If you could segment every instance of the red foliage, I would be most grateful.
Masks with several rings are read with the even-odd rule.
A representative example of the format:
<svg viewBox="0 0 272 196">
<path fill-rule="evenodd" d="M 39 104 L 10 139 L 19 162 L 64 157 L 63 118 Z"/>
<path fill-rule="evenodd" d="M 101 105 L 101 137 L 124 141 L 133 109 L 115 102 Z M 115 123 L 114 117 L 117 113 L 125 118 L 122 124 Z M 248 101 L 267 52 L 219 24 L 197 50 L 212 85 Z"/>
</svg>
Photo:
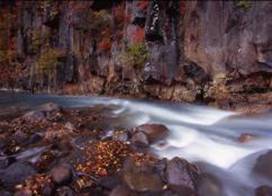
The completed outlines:
<svg viewBox="0 0 272 196">
<path fill-rule="evenodd" d="M 98 43 L 98 47 L 100 50 L 109 51 L 111 48 L 111 40 L 108 38 L 103 38 L 99 44 Z"/>
<path fill-rule="evenodd" d="M 138 7 L 142 10 L 146 10 L 149 4 L 149 1 L 147 0 L 142 0 L 137 2 L 137 7 Z"/>
<path fill-rule="evenodd" d="M 180 13 L 183 17 L 185 15 L 186 5 L 186 1 L 180 1 L 180 8 L 179 6 L 180 10 Z"/>
<path fill-rule="evenodd" d="M 134 33 L 133 32 L 132 39 L 134 43 L 143 42 L 144 41 L 145 33 L 144 29 L 140 27 L 137 27 L 136 31 Z"/>
<path fill-rule="evenodd" d="M 132 14 L 128 13 L 127 14 L 125 17 L 125 22 L 128 23 L 129 23 L 131 19 L 131 15 Z"/>
<path fill-rule="evenodd" d="M 6 65 L 0 64 L 0 79 L 1 77 L 0 85 L 7 84 L 10 86 L 8 87 L 13 87 L 15 85 L 16 81 L 20 76 L 22 72 L 22 70 L 17 67 L 10 66 Z"/>
<path fill-rule="evenodd" d="M 116 36 L 117 41 L 118 40 L 121 40 L 123 37 L 123 32 L 124 31 L 120 30 L 115 32 Z"/>
<path fill-rule="evenodd" d="M 114 8 L 114 12 L 113 10 L 115 21 L 117 24 L 123 24 L 125 21 L 125 11 L 124 6 L 125 5 L 121 4 L 115 7 Z"/>
<path fill-rule="evenodd" d="M 16 38 L 12 37 L 9 37 L 8 42 L 8 49 L 11 50 L 15 50 L 16 46 L 15 45 L 15 40 L 14 39 Z"/>
</svg>

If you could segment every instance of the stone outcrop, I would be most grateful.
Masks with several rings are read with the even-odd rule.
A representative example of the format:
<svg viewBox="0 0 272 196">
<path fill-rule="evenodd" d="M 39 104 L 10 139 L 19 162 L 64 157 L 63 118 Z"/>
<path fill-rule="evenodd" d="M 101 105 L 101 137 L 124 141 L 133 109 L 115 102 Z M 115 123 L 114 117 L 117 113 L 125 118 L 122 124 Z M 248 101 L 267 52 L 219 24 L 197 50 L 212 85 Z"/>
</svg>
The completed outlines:
<svg viewBox="0 0 272 196">
<path fill-rule="evenodd" d="M 171 0 L 131 1 L 119 0 L 107 2 L 94 1 L 67 1 L 63 2 L 53 1 L 1 1 L 0 16 L 1 20 L 0 29 L 1 38 L 0 45 L 1 87 L 17 88 L 39 92 L 44 91 L 65 94 L 97 94 L 145 97 L 178 101 L 215 103 L 225 107 L 231 107 L 238 104 L 255 104 L 257 99 L 267 101 L 267 97 L 271 91 L 271 77 L 272 55 L 271 51 L 272 35 L 272 23 L 270 19 L 272 12 L 272 3 L 268 1 L 215 1 L 177 1 Z"/>
</svg>

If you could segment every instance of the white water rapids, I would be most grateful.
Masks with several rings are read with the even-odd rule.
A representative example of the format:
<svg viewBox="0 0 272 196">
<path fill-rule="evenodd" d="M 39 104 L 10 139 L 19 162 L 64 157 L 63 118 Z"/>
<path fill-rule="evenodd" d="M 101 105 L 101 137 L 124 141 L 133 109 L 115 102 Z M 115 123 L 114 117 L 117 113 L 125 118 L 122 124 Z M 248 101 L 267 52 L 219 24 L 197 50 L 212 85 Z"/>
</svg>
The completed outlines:
<svg viewBox="0 0 272 196">
<path fill-rule="evenodd" d="M 268 113 L 252 117 L 245 117 L 233 112 L 225 111 L 204 106 L 200 106 L 185 104 L 179 104 L 160 102 L 150 102 L 98 97 L 76 97 L 48 96 L 46 95 L 32 96 L 24 94 L 16 95 L 0 95 L 0 104 L 4 108 L 9 106 L 18 107 L 26 106 L 31 107 L 47 102 L 54 102 L 65 107 L 81 107 L 99 105 L 103 105 L 112 109 L 110 114 L 113 118 L 116 117 L 129 120 L 124 121 L 127 127 L 132 127 L 146 123 L 158 123 L 166 125 L 170 131 L 166 140 L 152 146 L 155 153 L 161 157 L 172 158 L 178 156 L 186 159 L 192 162 L 198 162 L 204 165 L 206 172 L 211 173 L 220 179 L 223 184 L 224 190 L 224 195 L 228 196 L 253 195 L 253 191 L 257 186 L 262 185 L 264 181 L 255 176 L 252 176 L 251 171 L 259 154 L 264 152 L 272 148 L 272 114 Z M 256 138 L 242 144 L 238 139 L 242 133 L 249 133 L 257 136 Z M 270 181 L 265 184 L 271 185 Z"/>
</svg>

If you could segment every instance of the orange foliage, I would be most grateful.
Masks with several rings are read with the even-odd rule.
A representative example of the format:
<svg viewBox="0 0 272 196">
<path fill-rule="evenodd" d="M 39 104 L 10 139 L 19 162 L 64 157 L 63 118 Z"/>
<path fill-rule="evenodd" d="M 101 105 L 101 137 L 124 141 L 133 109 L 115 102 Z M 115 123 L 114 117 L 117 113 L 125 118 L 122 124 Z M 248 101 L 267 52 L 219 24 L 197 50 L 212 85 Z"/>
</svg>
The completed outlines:
<svg viewBox="0 0 272 196">
<path fill-rule="evenodd" d="M 111 48 L 111 42 L 110 38 L 105 38 L 107 37 L 103 38 L 99 44 L 98 43 L 98 48 L 105 51 L 109 51 Z"/>
<path fill-rule="evenodd" d="M 143 28 L 139 27 L 138 26 L 136 30 L 133 34 L 132 39 L 134 43 L 144 42 L 142 41 L 144 41 L 145 33 Z"/>
</svg>

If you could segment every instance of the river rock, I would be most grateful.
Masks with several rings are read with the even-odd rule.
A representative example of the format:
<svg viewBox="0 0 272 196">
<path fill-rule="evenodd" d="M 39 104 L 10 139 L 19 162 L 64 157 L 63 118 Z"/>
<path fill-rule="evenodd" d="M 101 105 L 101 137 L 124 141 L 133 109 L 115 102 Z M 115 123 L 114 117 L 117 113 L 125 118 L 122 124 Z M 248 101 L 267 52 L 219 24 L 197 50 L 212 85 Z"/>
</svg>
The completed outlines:
<svg viewBox="0 0 272 196">
<path fill-rule="evenodd" d="M 261 186 L 255 189 L 255 196 L 271 196 L 272 194 L 272 187 L 270 186 L 262 185 L 264 186 Z"/>
<path fill-rule="evenodd" d="M 255 137 L 256 139 L 256 135 L 255 135 L 248 133 L 242 133 L 239 137 L 239 139 L 238 137 L 239 142 L 244 143 L 248 142 L 254 139 Z"/>
<path fill-rule="evenodd" d="M 199 173 L 197 167 L 189 163 L 185 160 L 175 157 L 175 158 L 169 161 L 168 161 L 166 169 L 166 177 L 168 184 L 174 186 L 178 186 L 187 187 L 193 190 L 195 190 L 196 186 L 196 183 L 199 177 Z"/>
<path fill-rule="evenodd" d="M 142 132 L 137 132 L 135 133 L 134 133 L 131 139 L 131 142 L 136 145 L 142 147 L 147 147 L 149 144 L 149 142 L 146 134 Z"/>
<path fill-rule="evenodd" d="M 206 174 L 201 174 L 199 182 L 197 186 L 197 191 L 199 196 L 219 196 L 223 195 L 222 192 L 222 185 L 220 181 L 214 176 L 210 174 L 204 173 Z"/>
<path fill-rule="evenodd" d="M 33 144 L 38 142 L 42 140 L 43 136 L 42 133 L 33 133 L 30 137 L 26 142 L 26 144 Z"/>
<path fill-rule="evenodd" d="M 136 196 L 137 194 L 132 192 L 129 188 L 123 185 L 120 185 L 116 187 L 111 191 L 110 196 L 134 196 L 134 195 Z"/>
<path fill-rule="evenodd" d="M 123 179 L 124 181 L 130 189 L 135 191 L 142 192 L 147 192 L 145 191 L 152 192 L 159 191 L 163 190 L 164 186 L 164 184 L 158 173 L 155 171 L 154 167 L 145 165 L 136 166 L 134 162 L 130 160 L 127 160 L 125 164 L 123 174 Z"/>
<path fill-rule="evenodd" d="M 68 186 L 64 186 L 59 188 L 56 190 L 56 196 L 75 196 L 75 194 L 73 190 L 69 187 Z"/>
<path fill-rule="evenodd" d="M 115 175 L 111 176 L 109 176 L 101 177 L 98 182 L 99 184 L 100 185 L 105 188 L 109 189 L 113 189 L 114 188 L 118 185 L 121 184 L 121 178 L 120 180 L 119 176 Z"/>
<path fill-rule="evenodd" d="M 0 169 L 5 169 L 6 168 L 12 163 L 16 161 L 16 158 L 11 156 L 5 156 L 7 157 L 3 156 L 2 156 L 0 160 Z"/>
<path fill-rule="evenodd" d="M 28 139 L 28 135 L 22 131 L 21 130 L 17 130 L 14 134 L 13 136 L 15 141 L 20 144 L 24 143 Z"/>
<path fill-rule="evenodd" d="M 0 193 L 1 196 L 11 196 L 13 195 L 9 192 L 4 190 L 1 190 Z"/>
<path fill-rule="evenodd" d="M 72 179 L 72 170 L 70 165 L 66 164 L 61 164 L 57 166 L 56 166 L 52 169 L 50 173 L 52 177 L 52 179 L 55 183 L 59 185 L 63 185 L 69 183 Z"/>
<path fill-rule="evenodd" d="M 272 181 L 272 150 L 271 150 L 266 153 L 261 155 L 257 158 L 256 162 L 253 168 L 253 172 L 267 179 Z"/>
<path fill-rule="evenodd" d="M 28 112 L 22 116 L 22 120 L 23 118 L 25 121 L 32 122 L 39 122 L 45 119 L 45 115 L 44 112 L 38 111 L 32 111 Z"/>
<path fill-rule="evenodd" d="M 112 137 L 113 140 L 120 141 L 127 141 L 129 137 L 128 133 L 129 132 L 125 131 L 121 130 L 123 131 L 114 131 Z"/>
<path fill-rule="evenodd" d="M 1 175 L 0 178 L 4 185 L 8 187 L 9 187 L 13 186 L 22 182 L 28 177 L 34 175 L 36 172 L 36 170 L 29 164 L 25 162 L 16 162 L 12 164 L 7 168 L 4 171 Z"/>
<path fill-rule="evenodd" d="M 48 113 L 55 112 L 59 112 L 61 109 L 62 108 L 58 105 L 54 103 L 47 103 L 42 105 L 41 104 L 38 108 L 38 111 Z"/>
<path fill-rule="evenodd" d="M 137 132 L 142 132 L 146 134 L 150 143 L 153 143 L 166 137 L 169 131 L 166 126 L 159 124 L 143 124 L 143 125 L 136 127 L 134 131 Z"/>
</svg>

